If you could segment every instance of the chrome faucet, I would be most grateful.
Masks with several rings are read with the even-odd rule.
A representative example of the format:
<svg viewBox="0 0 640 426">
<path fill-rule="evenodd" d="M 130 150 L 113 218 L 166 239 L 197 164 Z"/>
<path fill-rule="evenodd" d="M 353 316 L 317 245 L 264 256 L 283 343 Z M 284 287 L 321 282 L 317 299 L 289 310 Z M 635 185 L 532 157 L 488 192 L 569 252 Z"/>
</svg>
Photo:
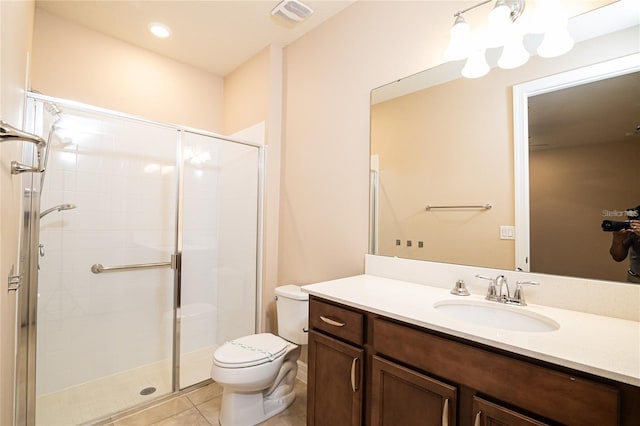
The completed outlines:
<svg viewBox="0 0 640 426">
<path fill-rule="evenodd" d="M 20 141 L 32 143 L 36 145 L 37 163 L 35 166 L 31 166 L 15 161 L 11 161 L 11 172 L 13 175 L 26 172 L 31 172 L 44 173 L 44 165 L 42 161 L 42 150 L 46 147 L 47 143 L 44 139 L 36 135 L 22 131 L 1 120 L 0 121 L 0 142 L 9 141 Z"/>
<path fill-rule="evenodd" d="M 492 278 L 480 275 L 476 275 L 477 278 L 488 280 L 489 284 L 485 298 L 486 300 L 495 301 L 500 303 L 511 304 L 522 306 L 526 306 L 524 295 L 522 288 L 523 285 L 539 285 L 539 282 L 529 281 L 517 281 L 513 296 L 511 296 L 506 277 L 500 273 L 496 278 Z M 506 288 L 506 294 L 503 294 L 503 287 Z"/>
</svg>

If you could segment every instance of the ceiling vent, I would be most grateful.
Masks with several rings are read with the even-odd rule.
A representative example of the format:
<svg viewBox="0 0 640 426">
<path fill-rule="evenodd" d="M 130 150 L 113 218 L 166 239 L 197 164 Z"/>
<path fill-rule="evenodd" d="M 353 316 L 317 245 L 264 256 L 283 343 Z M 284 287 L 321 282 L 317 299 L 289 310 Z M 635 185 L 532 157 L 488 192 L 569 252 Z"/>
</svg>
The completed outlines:
<svg viewBox="0 0 640 426">
<path fill-rule="evenodd" d="M 294 23 L 301 22 L 313 13 L 312 9 L 298 0 L 283 0 L 271 11 L 271 15 L 282 18 L 289 22 Z"/>
</svg>

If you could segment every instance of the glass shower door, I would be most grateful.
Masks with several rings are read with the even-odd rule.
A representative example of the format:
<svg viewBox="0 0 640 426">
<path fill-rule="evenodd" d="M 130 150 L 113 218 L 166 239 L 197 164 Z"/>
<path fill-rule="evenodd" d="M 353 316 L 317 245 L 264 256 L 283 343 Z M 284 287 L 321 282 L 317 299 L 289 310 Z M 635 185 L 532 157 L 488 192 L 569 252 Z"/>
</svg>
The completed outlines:
<svg viewBox="0 0 640 426">
<path fill-rule="evenodd" d="M 209 379 L 214 350 L 223 342 L 256 332 L 257 288 L 257 268 L 260 168 L 261 155 L 258 147 L 185 131 L 182 140 L 184 170 L 182 200 L 182 249 L 180 325 L 180 389 Z"/>
<path fill-rule="evenodd" d="M 44 107 L 40 104 L 43 117 L 41 132 L 45 137 L 50 124 L 55 124 L 41 200 L 41 210 L 55 208 L 40 218 L 40 240 L 36 385 L 36 425 L 79 424 L 106 416 L 173 391 L 172 386 L 174 272 L 169 266 L 176 245 L 178 182 L 177 160 L 178 132 L 173 128 L 66 107 L 61 115 Z M 135 268 L 135 265 L 159 264 L 151 268 Z"/>
</svg>

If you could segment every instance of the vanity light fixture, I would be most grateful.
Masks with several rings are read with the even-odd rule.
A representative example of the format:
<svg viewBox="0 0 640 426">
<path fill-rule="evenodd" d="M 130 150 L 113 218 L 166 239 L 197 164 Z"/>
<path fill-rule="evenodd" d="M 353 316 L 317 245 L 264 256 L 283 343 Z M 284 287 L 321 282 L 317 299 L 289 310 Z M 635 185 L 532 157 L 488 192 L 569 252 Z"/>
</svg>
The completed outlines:
<svg viewBox="0 0 640 426">
<path fill-rule="evenodd" d="M 451 37 L 444 56 L 448 60 L 467 60 L 462 71 L 463 77 L 476 78 L 486 75 L 490 69 L 485 57 L 486 49 L 503 47 L 497 66 L 506 69 L 518 68 L 529 60 L 530 55 L 523 43 L 524 35 L 531 33 L 544 34 L 544 38 L 537 50 L 539 56 L 547 58 L 558 56 L 567 52 L 572 48 L 574 43 L 567 30 L 568 18 L 561 5 L 559 0 L 535 0 L 535 12 L 529 20 L 525 19 L 517 21 L 523 14 L 525 7 L 525 0 L 486 0 L 454 14 L 455 21 L 450 31 Z M 474 34 L 462 15 L 492 1 L 495 5 L 488 16 L 488 26 L 484 33 Z"/>
<path fill-rule="evenodd" d="M 166 25 L 162 23 L 157 22 L 153 22 L 148 25 L 149 31 L 154 35 L 159 38 L 166 38 L 170 36 L 171 32 L 170 28 Z"/>
</svg>

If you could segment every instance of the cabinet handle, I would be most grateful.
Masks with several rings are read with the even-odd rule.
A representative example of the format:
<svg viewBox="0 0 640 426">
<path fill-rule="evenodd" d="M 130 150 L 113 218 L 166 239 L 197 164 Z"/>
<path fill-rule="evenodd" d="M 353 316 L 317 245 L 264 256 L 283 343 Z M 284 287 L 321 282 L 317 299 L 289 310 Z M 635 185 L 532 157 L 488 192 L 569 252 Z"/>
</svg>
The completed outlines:
<svg viewBox="0 0 640 426">
<path fill-rule="evenodd" d="M 474 425 L 475 426 L 481 426 L 481 411 L 478 411 L 478 412 L 475 418 Z"/>
<path fill-rule="evenodd" d="M 358 390 L 356 376 L 356 368 L 357 362 L 359 358 L 355 357 L 352 361 L 351 372 L 351 384 L 353 392 L 355 392 Z"/>
<path fill-rule="evenodd" d="M 320 316 L 320 319 L 324 322 L 328 324 L 333 326 L 342 327 L 346 325 L 345 323 L 336 321 L 326 317 L 322 316 Z"/>
<path fill-rule="evenodd" d="M 449 426 L 449 398 L 445 399 L 444 404 L 442 416 L 442 426 Z"/>
</svg>

